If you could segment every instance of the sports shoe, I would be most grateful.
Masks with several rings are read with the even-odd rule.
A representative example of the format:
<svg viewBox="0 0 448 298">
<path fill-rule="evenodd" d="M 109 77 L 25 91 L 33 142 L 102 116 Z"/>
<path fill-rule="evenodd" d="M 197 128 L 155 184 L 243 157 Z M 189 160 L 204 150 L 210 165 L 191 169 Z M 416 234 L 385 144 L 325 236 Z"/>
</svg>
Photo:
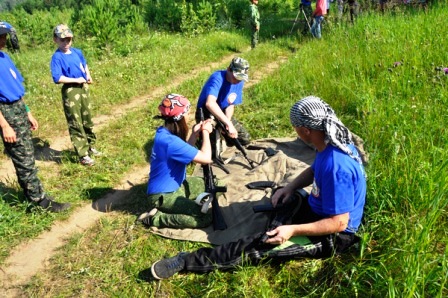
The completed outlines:
<svg viewBox="0 0 448 298">
<path fill-rule="evenodd" d="M 157 208 L 153 208 L 148 212 L 146 212 L 140 215 L 137 219 L 137 221 L 139 221 L 148 226 L 151 226 L 151 220 L 155 215 L 158 211 L 158 209 Z"/>
<path fill-rule="evenodd" d="M 154 278 L 159 280 L 168 278 L 172 276 L 176 273 L 184 269 L 185 265 L 185 261 L 184 257 L 188 254 L 184 252 L 180 252 L 177 256 L 157 261 L 151 267 L 151 272 Z"/>
<path fill-rule="evenodd" d="M 80 163 L 85 166 L 93 166 L 95 163 L 95 161 L 87 155 L 85 156 L 80 159 Z"/>
<path fill-rule="evenodd" d="M 97 156 L 102 156 L 103 154 L 103 153 L 92 147 L 90 147 L 89 150 L 90 155 Z"/>
<path fill-rule="evenodd" d="M 60 203 L 56 202 L 49 196 L 45 196 L 45 198 L 38 202 L 38 205 L 44 209 L 51 212 L 58 213 L 68 209 L 71 207 L 70 203 Z"/>
</svg>

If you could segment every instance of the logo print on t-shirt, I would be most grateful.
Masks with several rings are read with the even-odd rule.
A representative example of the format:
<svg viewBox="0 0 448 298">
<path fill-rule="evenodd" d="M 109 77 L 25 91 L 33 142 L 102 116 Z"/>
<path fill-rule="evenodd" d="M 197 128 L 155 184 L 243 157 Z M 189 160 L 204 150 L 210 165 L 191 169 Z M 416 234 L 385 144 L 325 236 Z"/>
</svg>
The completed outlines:
<svg viewBox="0 0 448 298">
<path fill-rule="evenodd" d="M 13 69 L 11 68 L 9 69 L 11 74 L 14 78 L 15 79 L 17 80 L 17 75 Z"/>
<path fill-rule="evenodd" d="M 85 73 L 86 72 L 83 65 L 82 64 L 81 62 L 80 64 L 80 68 L 83 73 Z"/>
<path fill-rule="evenodd" d="M 311 192 L 314 197 L 318 198 L 320 194 L 320 191 L 317 185 L 316 184 L 315 180 L 313 180 L 312 188 Z"/>
<path fill-rule="evenodd" d="M 229 104 L 233 104 L 233 103 L 236 99 L 237 98 L 237 94 L 234 92 L 230 94 L 229 95 L 227 99 L 227 100 Z"/>
</svg>

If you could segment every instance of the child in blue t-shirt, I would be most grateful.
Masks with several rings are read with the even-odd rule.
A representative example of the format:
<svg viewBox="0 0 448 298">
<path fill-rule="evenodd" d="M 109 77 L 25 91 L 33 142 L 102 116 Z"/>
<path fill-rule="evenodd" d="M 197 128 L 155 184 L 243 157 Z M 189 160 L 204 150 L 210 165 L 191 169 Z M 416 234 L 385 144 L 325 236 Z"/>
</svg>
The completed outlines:
<svg viewBox="0 0 448 298">
<path fill-rule="evenodd" d="M 73 33 L 66 25 L 62 24 L 55 27 L 53 39 L 58 48 L 53 55 L 51 61 L 51 71 L 54 83 L 59 84 L 63 84 L 61 91 L 64 111 L 68 125 L 70 137 L 81 164 L 87 166 L 92 166 L 95 162 L 90 156 L 99 156 L 103 154 L 95 149 L 96 136 L 93 130 L 93 124 L 91 114 L 91 108 L 88 89 L 88 85 L 93 82 L 85 59 L 80 49 L 72 48 Z"/>
<path fill-rule="evenodd" d="M 195 125 L 189 137 L 187 121 L 190 104 L 187 98 L 177 94 L 169 94 L 164 98 L 159 106 L 160 118 L 164 120 L 164 125 L 157 129 L 151 154 L 150 163 L 150 171 L 147 192 L 152 210 L 139 216 L 138 220 L 148 226 L 178 228 L 201 228 L 210 225 L 212 221 L 211 213 L 202 209 L 200 205 L 193 200 L 204 191 L 205 187 L 202 177 L 186 177 L 186 166 L 192 162 L 203 164 L 211 163 L 211 148 L 209 136 L 213 128 L 210 119 Z M 200 135 L 203 141 L 200 150 L 193 146 Z"/>
<path fill-rule="evenodd" d="M 303 171 L 293 180 L 273 193 L 271 201 L 274 208 L 280 203 L 284 206 L 298 206 L 293 215 L 286 218 L 277 215 L 271 224 L 277 227 L 264 233 L 248 235 L 233 242 L 228 242 L 212 248 L 202 248 L 190 253 L 182 252 L 173 257 L 154 262 L 151 267 L 152 276 L 156 279 L 166 279 L 181 271 L 203 273 L 219 269 L 228 270 L 244 264 L 258 264 L 263 261 L 283 262 L 303 258 L 327 258 L 346 251 L 360 240 L 355 234 L 361 224 L 366 195 L 366 179 L 361 157 L 355 147 L 351 131 L 339 120 L 334 111 L 327 103 L 315 96 L 308 96 L 295 103 L 290 111 L 290 121 L 295 131 L 302 141 L 313 146 L 317 151 L 315 160 L 311 166 Z M 297 191 L 312 184 L 312 190 L 308 197 L 294 195 Z M 281 220 L 281 226 L 276 220 Z"/>
<path fill-rule="evenodd" d="M 34 148 L 32 140 L 32 131 L 38 130 L 38 122 L 33 116 L 29 108 L 24 102 L 25 90 L 23 85 L 24 79 L 9 56 L 2 50 L 6 47 L 7 41 L 7 37 L 11 32 L 15 32 L 14 28 L 7 22 L 1 21 L 0 25 L 0 135 L 3 142 L 5 151 L 11 159 L 17 174 L 18 182 L 22 189 L 26 198 L 46 210 L 53 212 L 61 212 L 70 208 L 70 203 L 59 203 L 54 201 L 52 197 L 45 193 L 41 182 L 37 174 L 37 169 L 35 165 Z"/>
</svg>

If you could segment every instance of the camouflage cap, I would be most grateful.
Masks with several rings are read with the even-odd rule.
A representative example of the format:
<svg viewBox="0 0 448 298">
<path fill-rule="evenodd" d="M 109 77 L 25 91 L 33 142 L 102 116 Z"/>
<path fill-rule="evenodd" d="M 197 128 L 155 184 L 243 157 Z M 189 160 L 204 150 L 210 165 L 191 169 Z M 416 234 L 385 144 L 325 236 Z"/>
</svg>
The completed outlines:
<svg viewBox="0 0 448 298">
<path fill-rule="evenodd" d="M 73 37 L 73 33 L 66 24 L 60 24 L 56 26 L 53 32 L 55 33 L 53 34 L 60 38 L 62 38 Z"/>
<path fill-rule="evenodd" d="M 247 82 L 249 80 L 248 75 L 249 65 L 248 61 L 244 59 L 239 57 L 234 57 L 236 58 L 233 58 L 229 66 L 229 68 L 233 73 L 234 77 L 238 80 L 243 80 Z"/>
<path fill-rule="evenodd" d="M 0 35 L 2 35 L 8 33 L 12 31 L 14 31 L 14 29 L 9 23 L 2 21 L 0 23 Z"/>
</svg>

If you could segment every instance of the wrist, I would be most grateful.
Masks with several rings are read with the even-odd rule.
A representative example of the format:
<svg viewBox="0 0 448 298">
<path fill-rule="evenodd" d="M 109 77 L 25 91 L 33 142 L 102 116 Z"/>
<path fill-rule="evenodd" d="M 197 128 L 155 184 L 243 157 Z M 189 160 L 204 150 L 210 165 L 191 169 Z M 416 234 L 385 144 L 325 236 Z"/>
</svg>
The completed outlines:
<svg viewBox="0 0 448 298">
<path fill-rule="evenodd" d="M 25 109 L 28 114 L 30 112 L 30 108 L 25 104 Z"/>
<path fill-rule="evenodd" d="M 7 121 L 2 122 L 0 123 L 0 127 L 1 129 L 5 129 L 11 126 L 9 124 Z"/>
<path fill-rule="evenodd" d="M 212 132 L 204 128 L 200 131 L 204 132 L 204 131 L 208 133 L 208 134 L 212 134 L 210 133 Z"/>
</svg>

